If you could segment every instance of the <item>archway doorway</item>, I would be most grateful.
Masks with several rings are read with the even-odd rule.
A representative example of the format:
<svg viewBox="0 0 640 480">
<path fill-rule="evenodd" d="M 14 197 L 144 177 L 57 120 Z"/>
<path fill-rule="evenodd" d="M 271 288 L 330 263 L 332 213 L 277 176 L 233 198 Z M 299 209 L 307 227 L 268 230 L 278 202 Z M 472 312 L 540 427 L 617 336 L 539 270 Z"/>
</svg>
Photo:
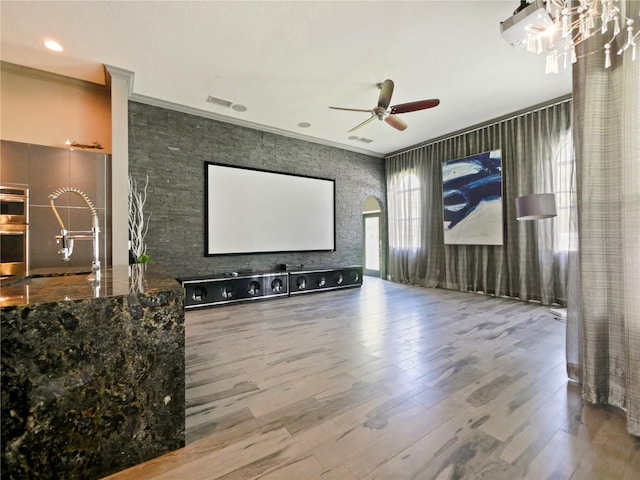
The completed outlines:
<svg viewBox="0 0 640 480">
<path fill-rule="evenodd" d="M 382 223 L 381 221 L 382 207 L 379 201 L 374 196 L 369 196 L 365 201 L 363 205 L 363 239 L 364 243 L 363 248 L 363 273 L 366 275 L 381 277 L 382 252 L 381 229 Z"/>
</svg>

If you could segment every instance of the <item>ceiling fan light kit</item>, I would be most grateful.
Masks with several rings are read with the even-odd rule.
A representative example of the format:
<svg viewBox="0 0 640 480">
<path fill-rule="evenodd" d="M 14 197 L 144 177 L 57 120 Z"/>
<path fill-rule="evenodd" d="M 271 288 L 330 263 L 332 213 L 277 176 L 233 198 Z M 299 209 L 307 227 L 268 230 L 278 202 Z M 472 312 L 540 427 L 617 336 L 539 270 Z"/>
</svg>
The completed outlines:
<svg viewBox="0 0 640 480">
<path fill-rule="evenodd" d="M 395 115 L 398 114 L 407 113 L 432 108 L 440 104 L 439 99 L 433 99 L 410 102 L 389 106 L 394 88 L 394 82 L 388 78 L 383 82 L 376 84 L 376 86 L 380 91 L 377 106 L 372 109 L 358 109 L 342 107 L 330 107 L 328 108 L 339 110 L 370 113 L 370 117 L 361 123 L 352 128 L 349 132 L 352 132 L 366 125 L 375 119 L 385 122 L 397 130 L 402 131 L 407 128 L 407 123 Z"/>
</svg>

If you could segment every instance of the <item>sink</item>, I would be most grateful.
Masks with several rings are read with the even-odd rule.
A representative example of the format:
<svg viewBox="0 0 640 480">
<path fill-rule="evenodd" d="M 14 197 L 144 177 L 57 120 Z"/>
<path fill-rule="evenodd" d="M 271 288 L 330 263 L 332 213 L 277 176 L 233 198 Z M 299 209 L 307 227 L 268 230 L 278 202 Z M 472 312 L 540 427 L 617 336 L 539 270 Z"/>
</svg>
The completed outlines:
<svg viewBox="0 0 640 480">
<path fill-rule="evenodd" d="M 25 277 L 17 276 L 5 277 L 0 280 L 0 286 L 4 287 L 8 287 L 30 285 L 61 285 L 77 283 L 79 278 L 86 277 L 92 274 L 91 269 L 82 268 L 80 269 L 40 269 Z"/>
<path fill-rule="evenodd" d="M 25 278 L 23 285 L 40 286 L 61 286 L 73 284 L 83 283 L 88 281 L 86 274 L 77 274 L 73 275 L 67 275 Z"/>
<path fill-rule="evenodd" d="M 84 269 L 75 271 L 50 271 L 45 274 L 39 273 L 25 277 L 7 277 L 2 279 L 0 283 L 0 307 L 56 302 L 72 300 L 79 300 L 99 297 L 101 292 L 101 283 L 93 281 L 94 275 L 89 271 Z"/>
</svg>

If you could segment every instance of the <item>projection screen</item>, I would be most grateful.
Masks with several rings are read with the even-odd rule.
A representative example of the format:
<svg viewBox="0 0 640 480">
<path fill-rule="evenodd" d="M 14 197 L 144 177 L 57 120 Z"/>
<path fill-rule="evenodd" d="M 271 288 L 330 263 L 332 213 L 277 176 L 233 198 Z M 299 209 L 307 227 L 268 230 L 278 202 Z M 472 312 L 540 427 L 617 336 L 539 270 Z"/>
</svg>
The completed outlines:
<svg viewBox="0 0 640 480">
<path fill-rule="evenodd" d="M 274 172 L 264 170 L 244 168 L 205 162 L 206 183 L 205 196 L 205 255 L 246 254 L 277 252 L 335 251 L 335 180 Z"/>
</svg>

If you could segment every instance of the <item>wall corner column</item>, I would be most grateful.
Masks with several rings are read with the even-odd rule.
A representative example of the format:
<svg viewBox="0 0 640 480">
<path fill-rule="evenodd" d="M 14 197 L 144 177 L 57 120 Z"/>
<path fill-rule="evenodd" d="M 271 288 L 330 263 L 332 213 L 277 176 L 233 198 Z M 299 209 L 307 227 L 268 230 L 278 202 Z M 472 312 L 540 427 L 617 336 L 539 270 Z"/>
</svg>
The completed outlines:
<svg viewBox="0 0 640 480">
<path fill-rule="evenodd" d="M 134 73 L 117 67 L 105 65 L 105 74 L 111 93 L 112 158 L 111 171 L 111 189 L 112 251 L 112 265 L 129 265 L 128 230 L 128 102 L 133 86 Z"/>
</svg>

